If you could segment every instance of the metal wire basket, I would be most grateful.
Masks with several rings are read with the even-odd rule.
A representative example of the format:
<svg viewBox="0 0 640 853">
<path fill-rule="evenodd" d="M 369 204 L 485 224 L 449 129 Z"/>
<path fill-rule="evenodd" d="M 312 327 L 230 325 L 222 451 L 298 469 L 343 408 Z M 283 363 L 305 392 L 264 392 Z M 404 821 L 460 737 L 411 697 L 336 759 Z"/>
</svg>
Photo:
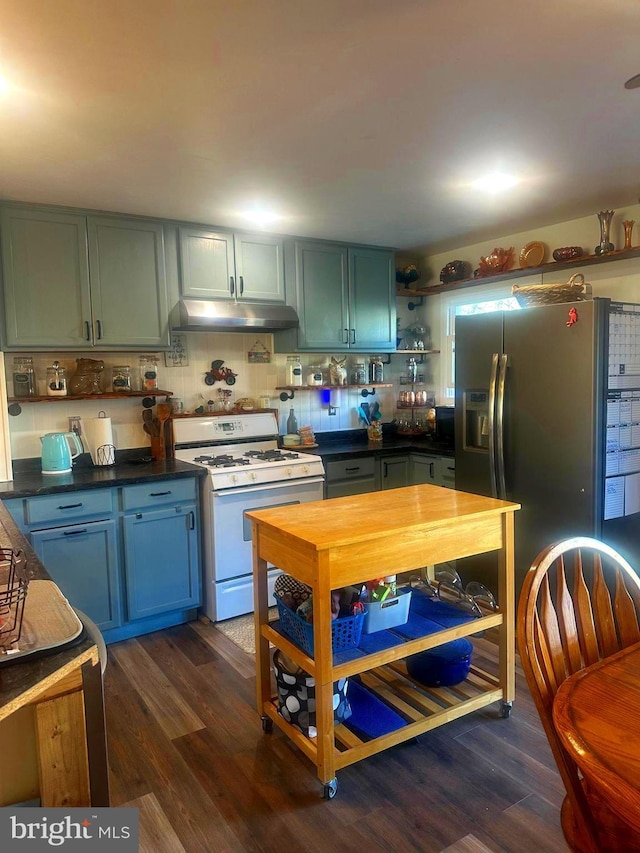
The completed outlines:
<svg viewBox="0 0 640 853">
<path fill-rule="evenodd" d="M 582 273 L 575 273 L 564 283 L 525 285 L 512 285 L 512 294 L 522 307 L 528 307 L 577 301 L 582 301 L 591 298 L 591 292 L 590 285 L 586 284 Z"/>
<path fill-rule="evenodd" d="M 5 548 L 0 548 L 0 654 L 6 651 L 19 640 L 21 634 L 25 602 L 28 590 L 29 580 L 26 574 L 26 559 L 23 552 Z"/>
</svg>

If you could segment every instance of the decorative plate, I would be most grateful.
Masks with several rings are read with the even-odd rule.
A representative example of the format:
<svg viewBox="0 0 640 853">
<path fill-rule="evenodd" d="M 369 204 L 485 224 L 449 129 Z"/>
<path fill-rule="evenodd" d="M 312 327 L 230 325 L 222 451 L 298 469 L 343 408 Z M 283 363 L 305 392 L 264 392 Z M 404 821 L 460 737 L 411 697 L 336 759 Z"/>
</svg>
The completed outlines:
<svg viewBox="0 0 640 853">
<path fill-rule="evenodd" d="M 520 252 L 519 259 L 520 267 L 524 268 L 533 267 L 537 267 L 543 263 L 546 255 L 547 249 L 546 245 L 541 242 L 534 241 L 525 245 Z"/>
</svg>

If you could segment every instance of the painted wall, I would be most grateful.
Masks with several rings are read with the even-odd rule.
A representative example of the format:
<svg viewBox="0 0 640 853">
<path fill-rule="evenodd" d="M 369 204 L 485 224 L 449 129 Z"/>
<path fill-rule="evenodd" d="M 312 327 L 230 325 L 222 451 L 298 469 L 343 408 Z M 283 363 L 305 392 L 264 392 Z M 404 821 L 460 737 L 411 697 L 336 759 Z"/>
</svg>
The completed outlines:
<svg viewBox="0 0 640 853">
<path fill-rule="evenodd" d="M 356 389 L 336 389 L 331 392 L 331 404 L 338 408 L 337 414 L 330 417 L 319 391 L 299 391 L 292 402 L 281 402 L 276 387 L 286 384 L 286 354 L 273 354 L 269 364 L 249 364 L 247 352 L 259 341 L 273 353 L 272 337 L 266 334 L 192 332 L 185 335 L 189 362 L 188 366 L 167 367 L 163 353 L 159 353 L 159 386 L 184 400 L 185 409 L 192 410 L 204 400 L 217 399 L 218 388 L 232 390 L 232 399 L 269 395 L 271 407 L 279 409 L 281 433 L 286 431 L 286 421 L 290 408 L 294 408 L 299 426 L 310 424 L 317 431 L 352 429 L 363 426 L 355 410 L 363 399 Z M 24 404 L 20 415 L 9 418 L 11 456 L 15 459 L 40 456 L 40 436 L 52 431 L 67 431 L 69 416 L 96 417 L 103 410 L 112 420 L 115 445 L 119 449 L 149 446 L 148 436 L 143 432 L 141 398 L 133 398 Z M 105 361 L 104 388 L 110 388 L 111 367 L 115 364 L 130 364 L 137 380 L 139 353 L 61 353 L 57 358 L 71 376 L 78 356 L 101 358 Z M 238 374 L 235 385 L 231 386 L 218 382 L 213 386 L 204 385 L 204 376 L 214 359 L 223 359 L 225 365 Z M 384 422 L 391 421 L 395 414 L 396 388 L 384 388 L 368 401 L 379 400 Z M 53 353 L 32 353 L 40 394 L 45 394 L 45 368 L 53 362 Z M 385 366 L 385 381 L 397 381 L 405 368 L 406 355 L 391 355 L 391 364 Z M 303 366 L 318 365 L 328 369 L 330 354 L 301 355 Z M 9 394 L 13 393 L 12 372 L 14 353 L 4 353 Z M 368 364 L 368 356 L 349 355 L 347 362 L 349 377 L 357 360 Z M 405 306 L 400 306 L 401 319 L 406 316 L 408 322 L 415 319 Z M 431 377 L 428 363 L 422 368 L 428 382 Z"/>
<path fill-rule="evenodd" d="M 422 272 L 421 283 L 438 284 L 440 271 L 448 261 L 459 259 L 470 263 L 472 269 L 477 268 L 481 256 L 486 256 L 496 247 L 514 247 L 515 266 L 519 266 L 518 257 L 524 245 L 534 240 L 543 242 L 548 248 L 547 261 L 552 261 L 552 250 L 565 246 L 580 246 L 591 255 L 600 238 L 598 218 L 594 215 L 551 225 L 529 231 L 499 236 L 485 242 L 468 245 L 432 256 L 427 255 L 406 261 L 415 263 Z M 640 303 L 640 258 L 581 268 L 578 261 L 575 267 L 557 272 L 551 268 L 547 273 L 515 280 L 519 284 L 566 282 L 573 272 L 583 272 L 586 282 L 591 283 L 593 296 L 608 297 L 615 300 Z M 431 330 L 434 347 L 444 349 L 445 323 L 447 306 L 452 299 L 474 301 L 482 291 L 482 278 L 477 287 L 455 290 L 425 298 L 423 307 L 416 311 Z M 632 246 L 640 246 L 640 204 L 615 211 L 612 222 L 611 239 L 617 249 L 624 245 L 623 220 L 636 220 L 632 235 Z M 433 359 L 433 382 L 439 401 L 443 399 L 444 382 L 441 368 L 444 359 Z M 501 284 L 510 291 L 510 283 L 506 281 Z M 494 289 L 499 285 L 485 286 Z"/>
</svg>

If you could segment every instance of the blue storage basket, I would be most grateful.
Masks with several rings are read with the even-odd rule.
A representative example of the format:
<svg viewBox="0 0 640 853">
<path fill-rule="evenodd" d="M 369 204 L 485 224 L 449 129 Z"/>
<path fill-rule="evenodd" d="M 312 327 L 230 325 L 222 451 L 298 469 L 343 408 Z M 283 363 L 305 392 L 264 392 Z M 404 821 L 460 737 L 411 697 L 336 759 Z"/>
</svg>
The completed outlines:
<svg viewBox="0 0 640 853">
<path fill-rule="evenodd" d="M 292 641 L 310 656 L 314 655 L 314 637 L 313 624 L 304 620 L 282 602 L 280 598 L 276 596 L 276 601 L 282 633 L 289 637 Z M 365 613 L 336 619 L 331 621 L 332 635 L 332 651 L 337 651 L 357 647 L 360 640 Z"/>
</svg>

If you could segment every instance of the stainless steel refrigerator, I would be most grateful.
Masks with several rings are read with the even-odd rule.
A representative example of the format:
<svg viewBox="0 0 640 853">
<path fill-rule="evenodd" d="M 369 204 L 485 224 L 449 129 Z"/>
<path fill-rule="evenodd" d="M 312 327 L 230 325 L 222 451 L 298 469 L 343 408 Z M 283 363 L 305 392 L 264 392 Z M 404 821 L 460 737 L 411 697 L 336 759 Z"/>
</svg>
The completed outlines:
<svg viewBox="0 0 640 853">
<path fill-rule="evenodd" d="M 640 448 L 640 418 L 640 371 L 633 358 L 640 362 L 640 307 L 598 299 L 455 318 L 455 396 L 456 489 L 520 502 L 523 508 L 515 514 L 516 590 L 519 594 L 523 577 L 536 555 L 549 543 L 575 535 L 591 535 L 609 542 L 640 569 Z M 480 580 L 495 591 L 496 557 L 490 554 L 457 562 L 463 581 Z"/>
</svg>

